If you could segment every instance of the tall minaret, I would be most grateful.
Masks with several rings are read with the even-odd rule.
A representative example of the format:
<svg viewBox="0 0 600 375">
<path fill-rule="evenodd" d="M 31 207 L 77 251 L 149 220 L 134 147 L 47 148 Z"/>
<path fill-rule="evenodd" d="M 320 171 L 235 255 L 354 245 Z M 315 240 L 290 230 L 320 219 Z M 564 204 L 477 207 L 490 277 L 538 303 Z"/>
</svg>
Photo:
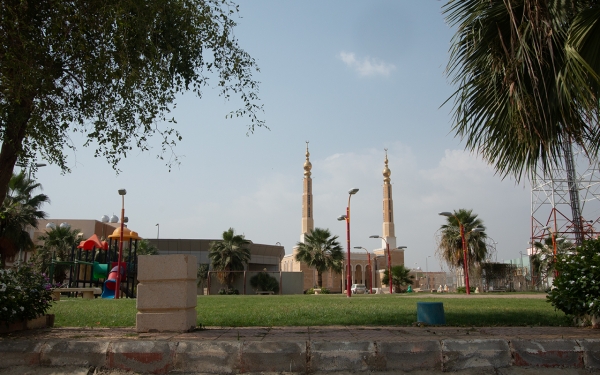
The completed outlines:
<svg viewBox="0 0 600 375">
<path fill-rule="evenodd" d="M 309 160 L 310 154 L 308 150 L 308 140 L 306 143 L 306 160 L 304 164 L 304 177 L 303 184 L 302 207 L 302 232 L 300 242 L 304 242 L 304 238 L 305 234 L 310 233 L 314 229 L 313 210 L 312 180 L 311 176 L 311 172 L 312 166 Z"/>
<path fill-rule="evenodd" d="M 390 181 L 391 172 L 388 166 L 387 148 L 385 150 L 385 166 L 383 170 L 384 181 L 383 190 L 383 233 L 382 237 L 386 240 L 391 250 L 396 248 L 396 239 L 395 234 L 393 210 L 392 188 Z M 386 249 L 386 243 L 382 239 L 382 248 Z"/>
</svg>

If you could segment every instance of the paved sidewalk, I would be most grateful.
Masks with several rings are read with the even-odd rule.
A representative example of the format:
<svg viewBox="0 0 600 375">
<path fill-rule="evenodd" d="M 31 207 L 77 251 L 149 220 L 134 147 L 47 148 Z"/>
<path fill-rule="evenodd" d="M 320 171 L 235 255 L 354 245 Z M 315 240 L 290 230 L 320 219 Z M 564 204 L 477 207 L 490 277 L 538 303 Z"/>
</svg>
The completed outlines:
<svg viewBox="0 0 600 375">
<path fill-rule="evenodd" d="M 192 373 L 244 373 L 253 372 L 290 373 L 351 372 L 474 371 L 473 373 L 526 373 L 532 369 L 550 367 L 563 369 L 565 374 L 590 372 L 600 373 L 600 331 L 589 328 L 557 327 L 497 327 L 475 328 L 442 327 L 326 327 L 220 328 L 213 327 L 188 333 L 137 333 L 134 328 L 101 329 L 77 328 L 55 328 L 0 335 L 0 374 L 12 374 L 8 368 L 18 365 L 20 369 L 36 369 L 40 371 L 63 368 L 102 369 L 106 371 L 130 371 L 141 374 Z"/>
</svg>

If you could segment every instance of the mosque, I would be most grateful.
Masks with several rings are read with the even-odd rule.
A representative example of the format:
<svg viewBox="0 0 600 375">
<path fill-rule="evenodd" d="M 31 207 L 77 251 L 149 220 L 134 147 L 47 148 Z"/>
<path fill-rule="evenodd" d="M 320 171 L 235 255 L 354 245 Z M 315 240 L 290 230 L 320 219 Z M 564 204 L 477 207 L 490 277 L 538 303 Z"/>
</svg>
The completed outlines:
<svg viewBox="0 0 600 375">
<path fill-rule="evenodd" d="M 383 173 L 383 217 L 381 241 L 381 248 L 375 250 L 371 253 L 364 251 L 351 253 L 351 284 L 365 284 L 368 289 L 382 288 L 380 290 L 389 292 L 388 286 L 381 283 L 385 270 L 388 266 L 388 253 L 392 265 L 404 264 L 404 249 L 397 248 L 394 224 L 391 172 L 388 166 L 388 159 L 386 150 Z M 301 293 L 317 285 L 317 271 L 303 263 L 295 260 L 298 247 L 294 248 L 292 254 L 286 255 L 283 247 L 279 245 L 260 244 L 250 243 L 251 259 L 245 270 L 250 273 L 264 271 L 279 275 L 283 294 L 292 294 Z M 159 249 L 159 254 L 188 254 L 196 256 L 198 264 L 209 263 L 208 250 L 211 242 L 219 240 L 199 239 L 158 239 L 146 239 Z M 95 234 L 100 238 L 105 238 L 117 228 L 118 218 L 108 220 L 103 217 L 102 221 L 90 220 L 66 220 L 58 219 L 40 220 L 37 228 L 32 229 L 32 238 L 37 239 L 39 235 L 47 231 L 47 225 L 53 222 L 62 222 L 80 230 L 81 237 L 86 237 Z M 309 159 L 310 155 L 307 142 L 304 167 L 301 231 L 300 242 L 304 242 L 305 236 L 314 229 L 313 191 L 311 173 L 312 165 Z M 347 276 L 345 267 L 342 273 L 327 272 L 323 274 L 323 286 L 334 293 L 343 293 L 346 289 Z M 25 254 L 19 259 L 26 260 L 31 254 Z M 239 285 L 240 290 L 247 290 L 249 286 Z M 243 281 L 238 281 L 246 284 L 246 276 Z"/>
<path fill-rule="evenodd" d="M 372 258 L 367 252 L 351 252 L 351 262 L 350 267 L 352 284 L 365 284 L 369 290 L 372 282 L 372 288 L 382 288 L 389 291 L 388 286 L 381 283 L 388 264 L 388 255 L 387 251 L 388 245 L 392 265 L 404 265 L 404 249 L 397 249 L 394 223 L 391 178 L 391 171 L 388 166 L 387 149 L 386 152 L 383 173 L 383 225 L 381 238 L 382 242 L 382 247 L 373 251 L 374 255 Z M 305 235 L 314 230 L 313 203 L 314 205 L 311 173 L 312 165 L 309 159 L 308 141 L 305 155 L 302 203 L 302 214 L 300 242 L 304 242 Z M 281 262 L 281 272 L 303 272 L 303 290 L 307 290 L 317 285 L 317 273 L 314 268 L 310 268 L 304 263 L 295 260 L 298 248 L 294 247 L 292 254 L 284 256 Z M 346 272 L 347 266 L 341 274 L 329 271 L 323 274 L 323 287 L 335 293 L 340 293 L 346 290 L 347 277 Z M 345 258 L 347 258 L 346 251 L 344 251 Z M 347 259 L 343 262 L 347 264 Z M 371 264 L 369 268 L 369 259 Z"/>
</svg>

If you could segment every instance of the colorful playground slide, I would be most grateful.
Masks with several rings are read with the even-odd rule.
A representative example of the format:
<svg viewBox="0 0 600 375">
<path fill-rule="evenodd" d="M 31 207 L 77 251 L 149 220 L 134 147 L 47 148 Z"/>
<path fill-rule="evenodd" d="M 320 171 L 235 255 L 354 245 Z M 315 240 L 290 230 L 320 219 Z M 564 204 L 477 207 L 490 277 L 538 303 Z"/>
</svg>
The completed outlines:
<svg viewBox="0 0 600 375">
<path fill-rule="evenodd" d="M 116 287 L 116 282 L 118 271 L 117 262 L 113 262 L 112 265 L 113 266 L 109 274 L 107 279 L 104 283 L 104 286 L 101 298 L 114 299 L 115 295 Z M 124 280 L 125 276 L 126 267 L 126 263 L 122 261 L 121 266 L 121 280 Z M 104 265 L 107 266 L 109 265 Z"/>
</svg>

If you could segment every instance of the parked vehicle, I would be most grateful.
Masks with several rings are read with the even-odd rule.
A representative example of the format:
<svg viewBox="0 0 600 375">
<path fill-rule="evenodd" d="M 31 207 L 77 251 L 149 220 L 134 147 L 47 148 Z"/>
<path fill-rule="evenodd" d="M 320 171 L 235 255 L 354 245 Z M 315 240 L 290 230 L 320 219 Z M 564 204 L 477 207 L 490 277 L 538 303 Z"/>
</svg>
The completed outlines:
<svg viewBox="0 0 600 375">
<path fill-rule="evenodd" d="M 364 294 L 368 293 L 366 286 L 363 284 L 353 284 L 351 287 L 351 293 L 354 294 Z"/>
</svg>

